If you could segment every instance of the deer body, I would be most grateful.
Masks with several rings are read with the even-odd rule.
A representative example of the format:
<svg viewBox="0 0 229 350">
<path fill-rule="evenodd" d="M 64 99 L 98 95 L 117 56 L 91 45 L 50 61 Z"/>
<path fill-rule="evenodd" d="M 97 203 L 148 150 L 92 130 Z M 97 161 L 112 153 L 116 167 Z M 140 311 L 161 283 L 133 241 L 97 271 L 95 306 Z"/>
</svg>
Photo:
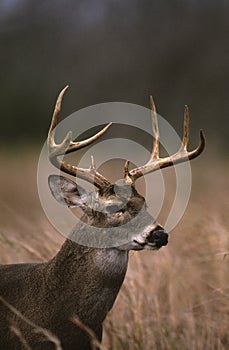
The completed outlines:
<svg viewBox="0 0 229 350">
<path fill-rule="evenodd" d="M 128 261 L 128 254 L 130 250 L 157 250 L 168 243 L 168 235 L 165 231 L 148 212 L 145 200 L 135 189 L 135 181 L 143 175 L 156 170 L 197 157 L 204 150 L 204 135 L 200 134 L 201 144 L 193 151 L 187 151 L 188 137 L 188 111 L 185 107 L 184 130 L 183 140 L 180 150 L 173 155 L 165 158 L 159 158 L 159 134 L 155 107 L 151 98 L 153 127 L 155 136 L 151 158 L 148 163 L 135 169 L 129 170 L 129 160 L 125 165 L 124 179 L 117 184 L 112 184 L 96 170 L 93 158 L 89 169 L 82 169 L 67 163 L 60 156 L 74 151 L 91 143 L 106 131 L 110 124 L 89 139 L 79 142 L 72 142 L 70 131 L 61 144 L 56 144 L 54 139 L 57 122 L 63 96 L 66 88 L 59 95 L 54 112 L 48 136 L 49 157 L 52 164 L 67 174 L 81 178 L 95 185 L 98 189 L 90 193 L 68 178 L 58 175 L 49 175 L 49 187 L 53 196 L 58 202 L 71 208 L 78 207 L 84 214 L 56 256 L 47 262 L 34 264 L 0 265 L 0 350 L 20 350 L 27 348 L 34 350 L 51 350 L 56 349 L 49 336 L 44 337 L 44 329 L 51 331 L 59 340 L 63 350 L 92 350 L 92 345 L 88 330 L 92 330 L 100 342 L 102 338 L 102 324 L 107 314 L 113 305 L 125 277 Z M 102 231 L 105 243 L 112 231 L 118 237 L 127 237 L 125 241 L 117 239 L 115 246 L 95 244 L 90 240 L 90 233 L 98 229 Z M 79 236 L 89 237 L 87 246 L 79 243 Z M 72 322 L 74 317 L 78 318 L 82 324 Z"/>
<path fill-rule="evenodd" d="M 35 324 L 49 330 L 59 338 L 63 349 L 91 349 L 90 340 L 86 334 L 69 320 L 74 317 L 78 317 L 82 322 L 93 330 L 99 340 L 101 340 L 102 332 L 102 323 L 114 302 L 125 277 L 128 259 L 128 252 L 115 249 L 97 249 L 81 246 L 70 240 L 66 240 L 61 249 L 53 259 L 46 263 L 30 264 L 6 265 L 0 267 L 0 274 L 1 280 L 0 295 L 16 308 L 27 318 Z M 42 349 L 53 349 L 53 343 L 43 339 L 42 334 L 36 334 L 35 329 L 22 320 L 18 318 L 7 310 L 6 306 L 0 304 L 0 349 L 24 349 L 19 339 L 12 332 L 9 327 L 9 323 L 17 326 L 32 349 Z"/>
</svg>

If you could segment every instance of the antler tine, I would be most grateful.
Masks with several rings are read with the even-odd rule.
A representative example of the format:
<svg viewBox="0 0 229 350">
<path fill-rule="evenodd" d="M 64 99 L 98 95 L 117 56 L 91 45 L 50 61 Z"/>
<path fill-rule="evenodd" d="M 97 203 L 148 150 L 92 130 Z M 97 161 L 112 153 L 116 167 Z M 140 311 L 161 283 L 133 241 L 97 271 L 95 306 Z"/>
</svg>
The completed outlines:
<svg viewBox="0 0 229 350">
<path fill-rule="evenodd" d="M 183 138 L 181 147 L 180 151 L 183 150 L 183 151 L 187 151 L 187 148 L 189 140 L 189 112 L 188 107 L 189 106 L 185 105 L 184 110 L 184 119 L 183 134 Z"/>
<path fill-rule="evenodd" d="M 129 160 L 126 160 L 124 170 L 124 177 L 125 179 L 128 175 L 129 173 L 129 162 L 130 164 Z"/>
<path fill-rule="evenodd" d="M 90 169 L 96 170 L 94 169 L 96 169 L 95 164 L 94 156 L 92 154 L 91 157 L 91 162 Z"/>
<path fill-rule="evenodd" d="M 101 130 L 97 133 L 91 137 L 87 139 L 81 141 L 75 142 L 72 141 L 72 133 L 70 130 L 67 134 L 63 141 L 58 145 L 56 144 L 54 139 L 55 135 L 55 127 L 57 126 L 58 122 L 59 115 L 61 110 L 62 101 L 64 96 L 65 91 L 69 88 L 68 84 L 60 93 L 57 99 L 49 131 L 48 136 L 48 142 L 50 147 L 48 148 L 51 150 L 52 154 L 54 154 L 58 151 L 58 155 L 71 153 L 90 144 L 96 140 L 105 133 L 112 124 L 112 121 Z"/>
<path fill-rule="evenodd" d="M 96 140 L 105 133 L 112 124 L 112 122 L 111 122 L 108 124 L 101 130 L 97 133 L 91 137 L 87 139 L 81 141 L 75 142 L 71 142 L 68 148 L 65 153 L 67 154 L 84 147 L 90 144 Z"/>
<path fill-rule="evenodd" d="M 153 148 L 151 156 L 151 160 L 155 160 L 159 158 L 159 130 L 158 125 L 157 114 L 155 104 L 151 95 L 150 98 L 150 103 L 152 119 L 152 125 L 154 137 Z"/>
<path fill-rule="evenodd" d="M 54 147 L 55 149 L 57 145 L 55 142 L 55 138 L 54 140 L 55 134 L 55 129 L 58 123 L 58 120 L 61 109 L 62 102 L 65 92 L 68 88 L 70 86 L 66 85 L 62 90 L 58 96 L 55 106 L 51 122 L 50 127 L 48 133 L 48 141 L 49 151 L 51 148 L 52 152 Z M 68 134 L 69 136 L 69 133 Z"/>
<path fill-rule="evenodd" d="M 189 159 L 193 159 L 200 155 L 203 151 L 205 147 L 205 138 L 202 130 L 200 130 L 200 142 L 198 147 L 192 151 L 187 151 L 188 144 L 189 138 L 189 113 L 188 108 L 189 107 L 185 106 L 184 111 L 184 126 L 182 143 L 180 148 L 178 152 L 170 156 L 163 158 L 159 158 L 159 133 L 156 115 L 156 111 L 154 103 L 152 97 L 150 97 L 150 101 L 152 113 L 153 128 L 154 134 L 154 141 L 152 154 L 150 160 L 144 165 L 134 169 L 128 172 L 128 177 L 133 183 L 140 177 L 146 174 L 157 170 L 163 168 L 175 165 L 176 164 L 188 161 Z"/>
<path fill-rule="evenodd" d="M 110 186 L 110 182 L 104 177 L 95 170 L 94 161 L 92 156 L 92 162 L 91 166 L 87 169 L 79 168 L 57 158 L 62 155 L 70 153 L 86 146 L 90 144 L 104 134 L 111 125 L 113 123 L 110 123 L 97 133 L 91 137 L 87 139 L 77 142 L 72 142 L 72 133 L 73 132 L 69 131 L 64 139 L 60 144 L 56 144 L 55 139 L 55 129 L 57 125 L 59 115 L 61 110 L 61 106 L 64 94 L 68 87 L 67 85 L 60 93 L 57 99 L 50 127 L 48 134 L 48 140 L 49 158 L 52 164 L 62 171 L 71 175 L 76 176 L 96 185 L 97 187 L 102 188 Z"/>
<path fill-rule="evenodd" d="M 131 184 L 133 183 L 132 178 L 130 176 L 129 171 L 129 167 L 130 161 L 128 160 L 126 160 L 124 170 L 124 181 L 125 183 L 130 185 Z"/>
<path fill-rule="evenodd" d="M 62 90 L 59 95 L 57 99 L 56 104 L 55 106 L 53 115 L 50 127 L 50 131 L 53 131 L 56 126 L 58 122 L 58 118 L 61 110 L 62 101 L 65 93 L 66 91 L 69 87 L 69 85 L 66 85 Z"/>
</svg>

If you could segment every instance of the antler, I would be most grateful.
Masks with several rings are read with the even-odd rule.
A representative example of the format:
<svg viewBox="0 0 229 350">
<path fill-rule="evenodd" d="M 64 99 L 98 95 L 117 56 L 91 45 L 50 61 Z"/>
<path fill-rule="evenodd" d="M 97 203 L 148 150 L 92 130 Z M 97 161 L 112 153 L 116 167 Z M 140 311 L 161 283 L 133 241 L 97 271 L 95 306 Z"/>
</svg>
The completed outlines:
<svg viewBox="0 0 229 350">
<path fill-rule="evenodd" d="M 200 143 L 198 147 L 192 151 L 187 151 L 187 149 L 189 138 L 189 113 L 188 108 L 189 107 L 185 106 L 184 111 L 184 123 L 183 138 L 181 146 L 178 152 L 173 155 L 164 158 L 160 158 L 159 153 L 159 131 L 158 126 L 157 115 L 155 105 L 152 96 L 150 96 L 150 101 L 152 117 L 152 122 L 154 137 L 153 147 L 150 160 L 144 165 L 129 171 L 129 161 L 126 162 L 124 179 L 126 183 L 133 184 L 137 179 L 146 174 L 158 170 L 158 169 L 167 167 L 193 159 L 200 155 L 204 149 L 205 145 L 205 138 L 202 130 L 200 130 Z"/>
<path fill-rule="evenodd" d="M 49 153 L 49 158 L 52 164 L 59 169 L 66 173 L 77 177 L 85 180 L 101 189 L 105 187 L 110 187 L 110 182 L 102 175 L 96 171 L 93 158 L 92 156 L 91 166 L 87 169 L 79 168 L 66 162 L 62 158 L 60 161 L 59 156 L 73 152 L 90 144 L 96 140 L 105 133 L 112 123 L 110 123 L 104 127 L 101 131 L 89 138 L 79 142 L 72 142 L 72 133 L 73 132 L 69 131 L 64 139 L 60 144 L 56 144 L 55 139 L 55 128 L 58 122 L 58 118 L 60 113 L 62 101 L 64 94 L 68 87 L 67 85 L 60 93 L 57 99 L 48 135 L 47 141 L 48 145 Z"/>
</svg>

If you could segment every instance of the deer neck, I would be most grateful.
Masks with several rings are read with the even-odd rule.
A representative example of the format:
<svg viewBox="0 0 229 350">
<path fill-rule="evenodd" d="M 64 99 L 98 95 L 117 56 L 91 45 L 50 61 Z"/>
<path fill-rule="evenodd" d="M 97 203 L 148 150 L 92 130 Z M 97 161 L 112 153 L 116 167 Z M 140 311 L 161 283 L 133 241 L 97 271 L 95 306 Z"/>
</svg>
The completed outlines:
<svg viewBox="0 0 229 350">
<path fill-rule="evenodd" d="M 56 256 L 47 263 L 45 276 L 48 287 L 52 292 L 52 299 L 58 299 L 58 305 L 65 305 L 66 318 L 76 315 L 86 324 L 92 327 L 101 323 L 105 318 L 108 312 L 112 307 L 123 282 L 126 273 L 128 260 L 128 252 L 119 250 L 115 248 L 109 249 L 98 249 L 82 246 L 70 240 L 66 240 L 62 247 Z M 57 312 L 56 317 L 62 317 L 63 310 L 62 309 Z"/>
<path fill-rule="evenodd" d="M 93 248 L 82 246 L 71 240 L 67 239 L 55 257 L 47 265 L 49 280 L 57 282 L 59 286 L 62 285 L 73 290 L 81 288 L 86 288 L 93 284 L 95 288 L 111 288 L 119 290 L 123 282 L 126 273 L 128 261 L 128 252 L 120 250 L 116 248 Z"/>
</svg>

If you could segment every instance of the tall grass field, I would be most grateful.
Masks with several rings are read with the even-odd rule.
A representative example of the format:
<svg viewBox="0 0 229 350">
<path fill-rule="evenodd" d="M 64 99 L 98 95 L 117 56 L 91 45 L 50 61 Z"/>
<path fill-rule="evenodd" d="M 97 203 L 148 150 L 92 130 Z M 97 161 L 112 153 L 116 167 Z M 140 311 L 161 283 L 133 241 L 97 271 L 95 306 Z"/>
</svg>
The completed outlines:
<svg viewBox="0 0 229 350">
<path fill-rule="evenodd" d="M 130 261 L 125 281 L 113 308 L 105 322 L 102 349 L 118 350 L 229 350 L 229 183 L 229 166 L 225 159 L 214 161 L 202 156 L 192 162 L 192 191 L 190 200 L 182 219 L 170 235 L 169 244 L 158 251 L 130 252 Z M 40 204 L 36 184 L 36 170 L 38 154 L 6 154 L 2 152 L 0 156 L 1 167 L 0 196 L 0 264 L 21 262 L 44 261 L 52 257 L 60 247 L 64 239 L 51 225 L 45 215 Z M 165 169 L 165 176 L 170 177 L 170 171 Z M 173 190 L 173 183 L 171 179 L 171 193 Z"/>
</svg>

